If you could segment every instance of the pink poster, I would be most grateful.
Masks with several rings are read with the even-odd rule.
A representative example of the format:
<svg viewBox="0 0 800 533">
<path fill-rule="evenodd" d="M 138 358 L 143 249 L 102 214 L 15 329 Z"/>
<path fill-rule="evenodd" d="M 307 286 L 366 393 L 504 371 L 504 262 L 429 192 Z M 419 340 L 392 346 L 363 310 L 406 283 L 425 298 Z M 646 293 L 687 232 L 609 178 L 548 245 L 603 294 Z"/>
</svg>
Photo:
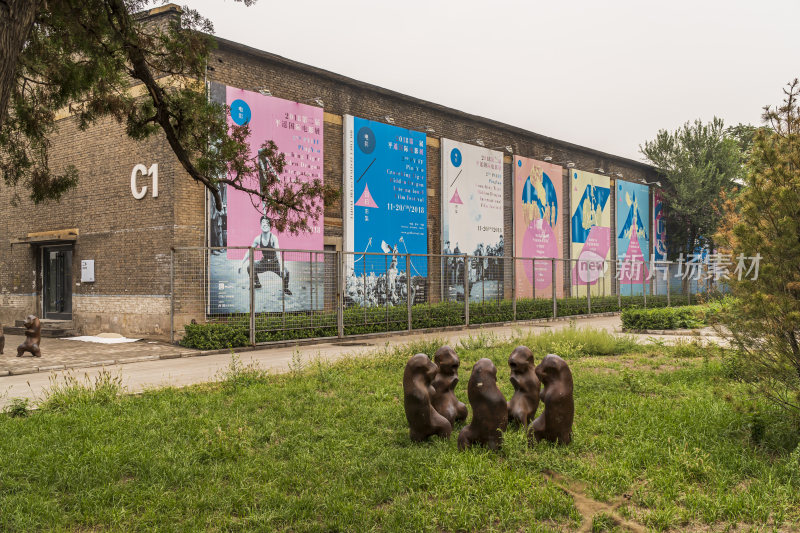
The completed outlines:
<svg viewBox="0 0 800 533">
<path fill-rule="evenodd" d="M 251 155 L 255 158 L 261 145 L 267 140 L 273 140 L 280 151 L 285 154 L 286 166 L 281 178 L 285 182 L 300 182 L 323 178 L 323 108 L 316 107 L 227 86 L 226 102 L 231 108 L 229 123 L 247 123 L 249 118 Z M 227 246 L 252 246 L 256 238 L 261 235 L 260 222 L 263 209 L 257 199 L 229 187 L 227 191 Z M 279 249 L 323 250 L 323 221 L 320 217 L 310 222 L 311 231 L 295 235 L 285 232 L 275 232 Z M 308 254 L 286 254 L 286 261 L 308 260 Z M 256 178 L 245 185 L 251 188 L 258 188 Z M 229 249 L 229 258 L 238 258 L 241 254 Z"/>
<path fill-rule="evenodd" d="M 588 235 L 580 253 L 577 258 L 576 265 L 572 272 L 572 277 L 573 285 L 594 285 L 600 278 L 604 276 L 604 262 L 610 249 L 610 228 L 599 226 L 592 226 L 589 231 Z"/>
<path fill-rule="evenodd" d="M 514 254 L 517 258 L 515 270 L 517 297 L 522 298 L 537 297 L 552 298 L 552 262 L 545 260 L 539 261 L 527 260 L 531 258 L 560 258 L 563 229 L 560 216 L 562 205 L 562 167 L 515 155 L 514 162 Z M 557 267 L 562 264 L 556 261 L 556 287 L 557 297 L 561 297 L 563 289 L 563 269 Z"/>
</svg>

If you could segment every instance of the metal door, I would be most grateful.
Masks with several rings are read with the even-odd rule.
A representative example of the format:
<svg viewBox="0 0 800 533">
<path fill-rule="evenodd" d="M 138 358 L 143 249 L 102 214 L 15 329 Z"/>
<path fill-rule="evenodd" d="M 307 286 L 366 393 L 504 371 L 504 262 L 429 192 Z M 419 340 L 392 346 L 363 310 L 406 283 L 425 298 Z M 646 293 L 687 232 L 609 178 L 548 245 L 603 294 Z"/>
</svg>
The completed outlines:
<svg viewBox="0 0 800 533">
<path fill-rule="evenodd" d="M 42 252 L 43 278 L 43 314 L 45 319 L 72 320 L 71 286 L 72 282 L 72 247 L 44 247 Z"/>
</svg>

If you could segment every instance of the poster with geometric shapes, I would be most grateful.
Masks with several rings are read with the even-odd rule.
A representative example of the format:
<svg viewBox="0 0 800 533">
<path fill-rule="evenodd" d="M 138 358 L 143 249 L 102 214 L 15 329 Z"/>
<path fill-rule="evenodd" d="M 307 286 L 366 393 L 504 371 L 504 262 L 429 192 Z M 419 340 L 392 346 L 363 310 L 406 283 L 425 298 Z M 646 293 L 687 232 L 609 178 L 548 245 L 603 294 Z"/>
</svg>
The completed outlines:
<svg viewBox="0 0 800 533">
<path fill-rule="evenodd" d="M 653 194 L 653 228 L 652 232 L 653 238 L 653 260 L 656 262 L 667 260 L 666 235 L 666 220 L 664 214 L 664 204 L 662 195 L 659 190 L 654 189 Z M 665 269 L 668 267 L 661 267 L 654 272 L 655 280 L 655 290 L 657 294 L 666 295 L 667 291 L 667 283 L 663 280 L 664 274 L 661 268 Z"/>
<path fill-rule="evenodd" d="M 620 291 L 623 296 L 630 295 L 639 295 L 643 293 L 644 285 L 648 283 L 649 273 L 648 265 L 649 257 L 649 236 L 650 228 L 649 207 L 649 188 L 645 185 L 616 180 L 616 227 L 618 271 L 620 287 Z"/>
<path fill-rule="evenodd" d="M 422 257 L 408 256 L 412 295 L 415 300 L 423 299 L 428 274 L 427 247 L 427 157 L 426 134 L 345 114 L 343 122 L 344 139 L 343 229 L 346 252 L 355 252 L 346 256 L 348 266 L 345 279 L 346 299 L 359 305 L 394 305 L 406 303 L 408 274 L 405 254 L 422 254 Z"/>
<path fill-rule="evenodd" d="M 666 236 L 666 221 L 664 216 L 663 199 L 661 192 L 654 189 L 653 198 L 653 240 L 653 252 L 655 261 L 667 261 Z"/>
<path fill-rule="evenodd" d="M 514 155 L 513 169 L 514 173 L 513 191 L 514 205 L 514 255 L 519 258 L 560 258 L 563 239 L 563 226 L 560 209 L 564 205 L 562 201 L 562 166 Z M 552 261 L 531 261 L 518 258 L 515 262 L 516 298 L 552 298 L 553 266 Z M 561 298 L 563 290 L 563 268 L 559 268 L 563 263 L 556 261 L 556 297 Z"/>
<path fill-rule="evenodd" d="M 250 304 L 249 294 L 250 270 L 248 251 L 231 247 L 255 247 L 264 249 L 254 253 L 255 312 L 321 310 L 324 300 L 324 263 L 322 254 L 277 251 L 290 249 L 315 251 L 323 249 L 323 215 L 308 221 L 309 231 L 296 234 L 274 230 L 265 214 L 265 206 L 259 197 L 223 185 L 220 190 L 223 201 L 222 210 L 217 210 L 213 201 L 209 204 L 209 242 L 212 247 L 223 247 L 210 253 L 209 314 L 219 314 L 248 312 Z M 323 108 L 282 99 L 215 83 L 210 83 L 211 100 L 229 107 L 228 126 L 248 124 L 250 128 L 249 154 L 260 170 L 270 163 L 259 155 L 264 141 L 273 140 L 285 157 L 286 165 L 279 178 L 283 184 L 299 183 L 323 179 Z M 259 189 L 259 178 L 252 177 L 243 182 L 244 187 Z M 321 198 L 314 202 L 321 205 Z"/>
<path fill-rule="evenodd" d="M 503 235 L 504 221 L 503 194 L 503 153 L 496 151 L 443 138 L 441 142 L 441 161 L 442 249 L 444 254 L 466 254 L 473 256 L 466 266 L 470 288 L 470 301 L 481 301 L 502 298 L 503 262 L 493 257 L 503 257 Z M 444 288 L 446 300 L 462 300 L 464 296 L 464 264 L 454 260 L 449 281 Z"/>
<path fill-rule="evenodd" d="M 586 287 L 591 287 L 592 296 L 609 295 L 611 290 L 610 278 L 607 272 L 609 267 L 604 261 L 609 259 L 611 238 L 610 195 L 610 179 L 606 176 L 573 169 L 570 173 L 571 237 L 571 268 L 572 296 L 587 296 Z"/>
</svg>

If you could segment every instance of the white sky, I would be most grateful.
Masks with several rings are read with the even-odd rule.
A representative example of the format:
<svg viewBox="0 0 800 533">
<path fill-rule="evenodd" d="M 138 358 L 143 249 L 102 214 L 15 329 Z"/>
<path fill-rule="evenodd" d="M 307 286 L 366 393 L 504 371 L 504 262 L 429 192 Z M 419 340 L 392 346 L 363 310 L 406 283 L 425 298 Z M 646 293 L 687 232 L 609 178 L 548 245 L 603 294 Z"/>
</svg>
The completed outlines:
<svg viewBox="0 0 800 533">
<path fill-rule="evenodd" d="M 673 130 L 688 120 L 722 117 L 728 126 L 739 122 L 760 124 L 761 107 L 781 102 L 783 85 L 800 74 L 800 0 L 634 0 L 465 1 L 261 0 L 250 8 L 231 0 L 172 0 L 198 10 L 214 23 L 216 35 L 295 60 L 429 101 L 614 154 L 642 160 L 637 147 L 663 129 Z"/>
</svg>

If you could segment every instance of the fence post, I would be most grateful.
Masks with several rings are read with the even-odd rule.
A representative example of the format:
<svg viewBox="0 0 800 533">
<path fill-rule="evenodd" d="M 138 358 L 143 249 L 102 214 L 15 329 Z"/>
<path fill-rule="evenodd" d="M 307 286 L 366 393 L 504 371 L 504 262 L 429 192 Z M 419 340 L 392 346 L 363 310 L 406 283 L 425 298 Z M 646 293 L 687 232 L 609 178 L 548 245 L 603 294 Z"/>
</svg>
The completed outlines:
<svg viewBox="0 0 800 533">
<path fill-rule="evenodd" d="M 517 289 L 516 262 L 516 258 L 513 257 L 511 258 L 512 264 L 512 320 L 515 321 L 517 320 Z"/>
<path fill-rule="evenodd" d="M 249 308 L 250 313 L 249 320 L 249 339 L 251 345 L 255 345 L 255 299 L 254 280 L 256 275 L 254 268 L 254 248 L 250 247 L 248 250 L 249 256 Z"/>
<path fill-rule="evenodd" d="M 343 255 L 341 251 L 336 251 L 336 291 L 337 299 L 336 297 L 337 317 L 337 336 L 342 339 L 344 335 L 343 316 L 343 274 L 344 270 L 343 259 Z"/>
<path fill-rule="evenodd" d="M 464 280 L 464 289 L 465 311 L 465 325 L 469 327 L 469 306 L 470 294 L 469 277 L 468 258 L 467 254 L 464 254 L 464 272 L 463 276 Z"/>
<path fill-rule="evenodd" d="M 389 289 L 388 265 L 388 255 L 384 253 L 384 260 L 385 264 L 384 269 L 384 275 L 386 282 L 384 286 L 385 297 L 386 319 L 387 330 L 388 330 L 389 320 Z"/>
<path fill-rule="evenodd" d="M 618 308 L 621 312 L 621 285 L 620 281 L 621 281 L 619 274 L 618 267 L 618 261 L 614 259 L 614 275 L 616 290 L 618 298 Z"/>
<path fill-rule="evenodd" d="M 691 305 L 691 280 L 689 279 L 687 285 L 686 283 L 687 289 L 687 305 Z"/>
<path fill-rule="evenodd" d="M 170 343 L 174 344 L 175 340 L 174 335 L 174 311 L 175 307 L 174 303 L 175 293 L 174 281 L 175 269 L 175 249 L 171 247 L 170 260 Z"/>
<path fill-rule="evenodd" d="M 557 318 L 557 298 L 556 281 L 557 277 L 555 263 L 556 265 L 556 259 L 551 257 L 551 270 L 552 280 L 551 284 L 552 290 L 553 317 L 553 318 Z"/>
<path fill-rule="evenodd" d="M 407 323 L 408 331 L 412 331 L 412 284 L 410 264 L 410 254 L 406 252 L 406 269 L 407 291 Z"/>
<path fill-rule="evenodd" d="M 286 294 L 283 288 L 283 271 L 281 274 L 281 284 L 282 306 L 282 317 L 283 329 L 286 330 L 286 319 L 285 300 Z M 281 268 L 286 269 L 285 262 L 285 254 L 283 250 L 281 250 Z"/>
<path fill-rule="evenodd" d="M 646 310 L 647 304 L 647 291 L 645 275 L 644 273 L 645 267 L 644 261 L 642 261 L 641 275 L 642 277 L 642 284 L 644 303 L 644 307 Z"/>
<path fill-rule="evenodd" d="M 367 297 L 366 274 L 366 252 L 362 255 L 363 267 L 363 293 L 362 300 L 361 304 L 364 310 L 364 324 L 367 325 Z"/>
<path fill-rule="evenodd" d="M 587 296 L 587 302 L 588 314 L 591 314 L 591 286 L 589 283 L 588 278 L 586 282 Z M 586 268 L 586 276 L 589 276 L 589 271 L 588 273 L 590 263 L 589 262 L 585 262 Z"/>
<path fill-rule="evenodd" d="M 667 271 L 666 280 L 667 303 L 667 307 L 671 306 L 671 298 L 670 291 L 671 293 L 670 283 L 671 271 L 669 262 L 667 262 L 666 267 L 666 273 Z"/>
</svg>

